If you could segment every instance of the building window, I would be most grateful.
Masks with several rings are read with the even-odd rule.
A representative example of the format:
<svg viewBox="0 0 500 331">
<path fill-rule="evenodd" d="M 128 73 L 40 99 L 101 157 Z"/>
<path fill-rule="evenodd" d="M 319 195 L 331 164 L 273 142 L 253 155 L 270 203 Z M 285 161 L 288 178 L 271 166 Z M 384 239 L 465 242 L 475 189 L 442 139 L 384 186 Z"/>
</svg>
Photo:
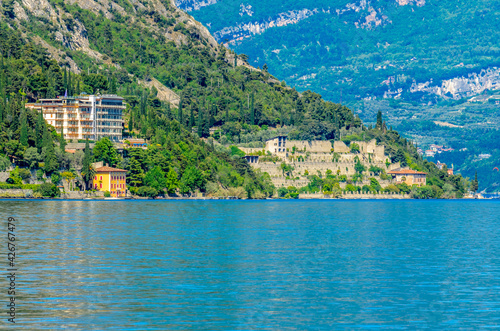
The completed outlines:
<svg viewBox="0 0 500 331">
<path fill-rule="evenodd" d="M 104 179 L 102 178 L 104 177 L 100 176 L 100 180 Z"/>
<path fill-rule="evenodd" d="M 102 190 L 103 185 L 104 184 L 100 183 L 100 187 Z"/>
</svg>

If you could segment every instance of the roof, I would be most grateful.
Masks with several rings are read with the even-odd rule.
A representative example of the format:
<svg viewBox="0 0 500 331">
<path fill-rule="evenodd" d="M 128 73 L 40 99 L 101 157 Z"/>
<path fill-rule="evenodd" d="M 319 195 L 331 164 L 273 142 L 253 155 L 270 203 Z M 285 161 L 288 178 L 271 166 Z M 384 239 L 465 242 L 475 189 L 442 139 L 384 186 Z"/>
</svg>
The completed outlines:
<svg viewBox="0 0 500 331">
<path fill-rule="evenodd" d="M 127 172 L 127 171 L 122 169 L 114 168 L 108 166 L 104 166 L 96 169 L 95 168 L 96 172 Z"/>
<path fill-rule="evenodd" d="M 396 174 L 405 175 L 410 175 L 419 174 L 426 175 L 427 173 L 414 170 L 408 169 L 402 169 L 398 170 L 395 170 L 387 172 L 387 174 L 391 174 L 398 175 Z"/>
</svg>

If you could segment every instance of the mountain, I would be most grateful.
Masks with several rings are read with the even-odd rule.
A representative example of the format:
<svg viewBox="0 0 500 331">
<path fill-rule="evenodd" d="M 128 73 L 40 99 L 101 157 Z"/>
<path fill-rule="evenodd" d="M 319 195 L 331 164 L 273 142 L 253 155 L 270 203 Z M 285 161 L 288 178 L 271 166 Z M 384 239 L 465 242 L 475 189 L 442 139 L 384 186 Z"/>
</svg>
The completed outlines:
<svg viewBox="0 0 500 331">
<path fill-rule="evenodd" d="M 376 113 L 381 110 L 388 124 L 425 149 L 432 144 L 446 145 L 457 151 L 440 155 L 431 161 L 455 160 L 455 170 L 473 178 L 476 169 L 484 179 L 482 188 L 497 192 L 500 188 L 500 179 L 491 170 L 500 164 L 500 149 L 498 145 L 500 118 L 499 105 L 491 98 L 500 96 L 500 50 L 498 46 L 500 2 L 494 1 L 409 0 L 313 1 L 307 0 L 271 2 L 258 0 L 240 1 L 227 0 L 209 1 L 177 0 L 178 5 L 206 25 L 219 42 L 225 42 L 233 50 L 247 54 L 252 65 L 269 67 L 272 74 L 296 87 L 298 91 L 311 90 L 322 95 L 325 99 L 346 104 L 366 123 L 373 123 Z M 489 159 L 479 158 L 483 154 L 491 154 Z"/>
<path fill-rule="evenodd" d="M 323 100 L 319 94 L 309 91 L 300 93 L 271 75 L 266 67 L 259 69 L 248 64 L 246 56 L 227 49 L 213 38 L 205 27 L 167 0 L 113 1 L 8 0 L 2 3 L 0 42 L 2 51 L 0 73 L 1 127 L 0 153 L 28 164 L 27 151 L 31 157 L 29 164 L 51 176 L 61 170 L 70 170 L 72 163 L 62 151 L 49 171 L 41 160 L 47 155 L 43 148 L 53 148 L 54 142 L 39 137 L 33 112 L 23 116 L 22 102 L 65 94 L 94 93 L 111 93 L 123 96 L 127 101 L 125 135 L 147 139 L 152 145 L 147 151 L 135 150 L 119 159 L 108 142 L 100 142 L 94 160 L 125 168 L 131 173 L 129 185 L 136 192 L 143 186 L 165 188 L 156 179 L 166 177 L 182 193 L 233 189 L 248 196 L 266 197 L 274 191 L 268 175 L 253 171 L 239 156 L 239 150 L 230 146 L 262 147 L 262 141 L 276 134 L 287 134 L 292 139 L 315 140 L 376 140 L 386 145 L 388 159 L 429 173 L 432 185 L 426 190 L 440 197 L 446 184 L 447 191 L 461 196 L 469 183 L 459 176 L 449 176 L 418 156 L 415 146 L 382 123 L 382 117 L 376 128 L 367 128 L 356 114 L 342 104 Z M 63 142 L 53 127 L 47 127 L 53 139 Z"/>
<path fill-rule="evenodd" d="M 474 95 L 500 86 L 500 50 L 496 42 L 500 21 L 497 14 L 500 9 L 500 3 L 486 0 L 465 1 L 409 0 L 313 1 L 309 0 L 270 2 L 259 0 L 251 0 L 244 2 L 230 0 L 208 1 L 180 1 L 176 2 L 206 25 L 219 41 L 229 43 L 233 49 L 250 55 L 251 63 L 262 67 L 265 63 L 273 69 L 272 73 L 301 89 L 311 89 L 323 95 L 327 100 L 357 100 L 366 98 L 399 97 L 418 100 L 424 96 L 431 101 L 436 98 L 455 99 Z"/>
</svg>

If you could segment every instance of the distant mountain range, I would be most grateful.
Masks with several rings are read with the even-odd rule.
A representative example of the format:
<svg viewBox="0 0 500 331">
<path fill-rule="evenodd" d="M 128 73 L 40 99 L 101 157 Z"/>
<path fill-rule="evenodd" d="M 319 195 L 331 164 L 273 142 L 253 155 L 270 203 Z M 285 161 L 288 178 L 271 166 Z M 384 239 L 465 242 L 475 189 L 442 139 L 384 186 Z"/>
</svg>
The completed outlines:
<svg viewBox="0 0 500 331">
<path fill-rule="evenodd" d="M 262 66 L 266 63 L 275 75 L 301 89 L 311 89 L 334 101 L 346 101 L 389 97 L 429 102 L 438 99 L 457 99 L 500 88 L 500 50 L 498 41 L 500 2 L 487 0 L 463 1 L 439 0 L 408 0 L 314 1 L 308 0 L 271 2 L 259 0 L 238 1 L 230 0 L 177 0 L 177 4 L 207 26 L 218 41 L 229 43 L 234 50 L 250 55 L 251 64 Z"/>
</svg>

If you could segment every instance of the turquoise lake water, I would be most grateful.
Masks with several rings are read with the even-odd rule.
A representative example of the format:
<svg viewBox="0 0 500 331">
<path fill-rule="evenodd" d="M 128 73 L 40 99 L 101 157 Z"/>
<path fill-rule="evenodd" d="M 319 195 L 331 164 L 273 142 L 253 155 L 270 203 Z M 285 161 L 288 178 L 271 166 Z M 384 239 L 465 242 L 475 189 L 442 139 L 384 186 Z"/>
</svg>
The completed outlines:
<svg viewBox="0 0 500 331">
<path fill-rule="evenodd" d="M 0 200 L 0 213 L 3 229 L 1 245 L 2 271 L 7 269 L 6 218 L 12 215 L 17 218 L 17 328 L 36 330 L 337 330 L 493 329 L 500 329 L 500 201 L 344 201 L 338 200 L 312 201 L 16 201 Z M 7 283 L 3 277 L 0 299 L 5 308 Z M 2 309 L 0 325 L 6 327 L 6 308 Z"/>
</svg>

